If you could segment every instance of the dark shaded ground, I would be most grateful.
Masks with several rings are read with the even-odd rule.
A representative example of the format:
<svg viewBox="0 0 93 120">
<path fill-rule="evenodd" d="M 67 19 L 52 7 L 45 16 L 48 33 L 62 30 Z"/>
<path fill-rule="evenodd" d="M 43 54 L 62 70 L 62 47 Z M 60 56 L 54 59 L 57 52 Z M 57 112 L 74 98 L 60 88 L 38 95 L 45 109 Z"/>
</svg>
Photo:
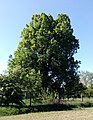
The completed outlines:
<svg viewBox="0 0 93 120">
<path fill-rule="evenodd" d="M 72 103 L 64 104 L 65 103 L 61 104 L 53 104 L 39 105 L 33 106 L 30 108 L 32 112 L 42 112 L 55 111 L 61 111 L 68 110 L 72 110 L 76 108 L 80 108 L 93 107 L 93 103 L 89 102 L 84 102 L 86 103 L 80 102 L 82 103 L 78 103 L 70 104 Z"/>
<path fill-rule="evenodd" d="M 35 112 L 41 112 L 54 111 L 58 111 L 67 110 L 71 110 L 76 107 L 74 105 L 70 105 L 60 104 L 46 104 L 48 105 L 44 105 L 32 106 L 32 111 Z"/>
<path fill-rule="evenodd" d="M 84 102 L 80 103 L 68 104 L 52 104 L 40 105 L 36 105 L 29 107 L 31 106 L 19 106 L 15 105 L 14 107 L 14 105 L 8 106 L 4 106 L 4 105 L 0 107 L 0 115 L 2 116 L 5 115 L 3 116 L 8 115 L 12 115 L 21 114 L 35 112 L 42 112 L 57 111 L 72 110 L 76 108 L 80 108 L 79 109 L 83 107 L 84 108 L 89 107 L 93 107 L 93 103 L 89 102 L 83 103 Z"/>
</svg>

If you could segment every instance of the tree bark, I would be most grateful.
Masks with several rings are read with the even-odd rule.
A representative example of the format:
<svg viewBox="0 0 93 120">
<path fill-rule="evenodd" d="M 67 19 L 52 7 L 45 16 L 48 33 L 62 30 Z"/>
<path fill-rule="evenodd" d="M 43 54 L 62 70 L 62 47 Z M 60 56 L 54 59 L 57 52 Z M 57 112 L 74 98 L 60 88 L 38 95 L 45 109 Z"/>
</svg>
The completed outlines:
<svg viewBox="0 0 93 120">
<path fill-rule="evenodd" d="M 83 94 L 81 92 L 81 100 L 83 103 Z"/>
<path fill-rule="evenodd" d="M 30 93 L 30 108 L 31 106 L 31 91 Z"/>
</svg>

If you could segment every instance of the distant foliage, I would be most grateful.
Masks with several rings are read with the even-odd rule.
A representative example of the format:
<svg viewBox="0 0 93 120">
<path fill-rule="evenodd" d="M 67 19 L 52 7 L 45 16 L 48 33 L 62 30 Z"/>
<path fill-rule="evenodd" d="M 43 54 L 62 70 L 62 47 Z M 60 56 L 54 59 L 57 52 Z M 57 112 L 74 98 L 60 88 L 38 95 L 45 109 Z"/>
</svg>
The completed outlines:
<svg viewBox="0 0 93 120">
<path fill-rule="evenodd" d="M 80 82 L 84 84 L 83 85 L 87 88 L 84 92 L 84 95 L 89 97 L 93 97 L 93 72 L 85 71 L 81 71 L 80 74 Z"/>
</svg>

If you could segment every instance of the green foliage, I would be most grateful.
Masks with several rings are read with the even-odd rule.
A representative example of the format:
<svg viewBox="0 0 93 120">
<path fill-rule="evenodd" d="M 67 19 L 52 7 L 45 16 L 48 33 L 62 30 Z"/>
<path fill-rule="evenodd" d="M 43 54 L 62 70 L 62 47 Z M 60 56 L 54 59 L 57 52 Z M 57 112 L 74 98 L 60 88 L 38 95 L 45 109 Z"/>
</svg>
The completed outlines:
<svg viewBox="0 0 93 120">
<path fill-rule="evenodd" d="M 1 107 L 0 110 L 0 116 L 7 116 L 14 115 L 23 114 L 31 112 L 31 109 L 29 108 L 23 108 L 11 107 L 13 108 L 9 107 Z"/>
<path fill-rule="evenodd" d="M 14 108 L 8 107 L 1 107 L 0 110 L 0 116 L 7 116 L 12 115 L 16 115 L 21 113 L 19 108 L 16 108 L 12 107 Z"/>
<path fill-rule="evenodd" d="M 22 105 L 23 103 L 22 98 L 23 100 L 23 93 L 20 86 L 19 85 L 17 81 L 17 77 L 16 79 L 17 76 L 12 75 L 14 74 L 11 74 L 7 75 L 3 75 L 1 80 L 0 83 L 1 81 L 0 88 L 0 105 L 5 104 L 7 107 L 11 102 L 11 104 L 16 103 L 14 104 Z"/>
<path fill-rule="evenodd" d="M 73 29 L 71 28 L 70 21 L 69 17 L 65 14 L 59 14 L 56 20 L 55 21 L 51 15 L 47 15 L 44 13 L 42 13 L 38 15 L 37 14 L 32 16 L 32 19 L 30 23 L 26 25 L 21 34 L 21 39 L 22 39 L 18 46 L 18 47 L 14 54 L 14 59 L 10 59 L 9 64 L 9 72 L 15 73 L 19 76 L 21 85 L 22 85 L 24 90 L 30 93 L 30 103 L 31 101 L 31 97 L 33 97 L 42 92 L 43 89 L 47 91 L 53 92 L 54 94 L 56 93 L 59 98 L 59 99 L 66 94 L 72 96 L 73 93 L 74 95 L 75 90 L 77 84 L 79 84 L 79 78 L 78 73 L 79 61 L 75 60 L 73 56 L 77 51 L 78 48 L 79 50 L 79 42 L 75 37 L 73 34 Z"/>
</svg>

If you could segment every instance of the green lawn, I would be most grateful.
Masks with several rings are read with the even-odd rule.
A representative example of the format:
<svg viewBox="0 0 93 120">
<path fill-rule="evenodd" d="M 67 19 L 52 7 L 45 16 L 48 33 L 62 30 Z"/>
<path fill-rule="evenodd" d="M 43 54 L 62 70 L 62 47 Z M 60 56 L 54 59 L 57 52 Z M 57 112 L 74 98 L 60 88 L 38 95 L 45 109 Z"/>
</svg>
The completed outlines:
<svg viewBox="0 0 93 120">
<path fill-rule="evenodd" d="M 85 109 L 76 110 L 64 111 L 50 112 L 33 113 L 21 115 L 9 116 L 0 117 L 0 120 L 93 120 L 93 108 L 83 108 Z"/>
</svg>

